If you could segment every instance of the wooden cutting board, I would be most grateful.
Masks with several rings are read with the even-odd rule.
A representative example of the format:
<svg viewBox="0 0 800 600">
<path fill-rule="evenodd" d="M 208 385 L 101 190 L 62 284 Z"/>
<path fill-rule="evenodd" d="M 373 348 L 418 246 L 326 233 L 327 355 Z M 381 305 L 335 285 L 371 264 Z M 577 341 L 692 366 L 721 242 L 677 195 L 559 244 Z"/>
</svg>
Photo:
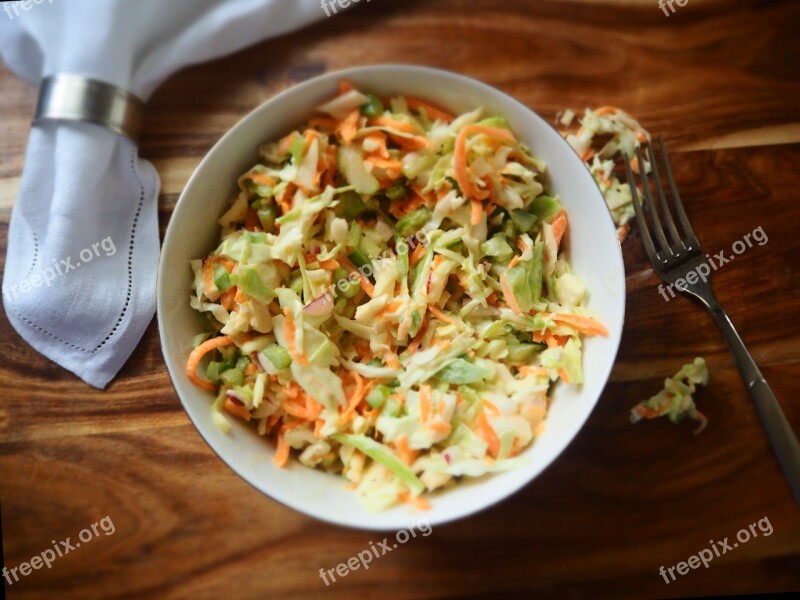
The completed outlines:
<svg viewBox="0 0 800 600">
<path fill-rule="evenodd" d="M 108 516 L 116 528 L 9 587 L 10 598 L 177 597 L 345 598 L 658 597 L 800 589 L 800 516 L 728 351 L 708 314 L 685 298 L 663 301 L 635 230 L 624 245 L 628 290 L 625 333 L 610 383 L 586 426 L 557 462 L 514 497 L 470 519 L 433 529 L 327 587 L 318 575 L 379 542 L 383 535 L 341 529 L 308 519 L 258 493 L 226 467 L 204 443 L 189 422 L 171 386 L 162 361 L 154 323 L 117 379 L 101 393 L 31 350 L 0 314 L 0 486 L 6 566 L 13 567 Z M 719 253 L 761 226 L 769 242 L 752 247 L 714 274 L 714 288 L 775 391 L 796 431 L 800 431 L 800 191 L 800 3 L 789 1 L 688 1 L 667 16 L 655 1 L 377 0 L 323 20 L 314 27 L 183 72 L 162 87 L 150 103 L 141 154 L 155 164 L 164 183 L 159 202 L 162 233 L 186 179 L 213 143 L 244 114 L 279 91 L 317 74 L 353 65 L 387 62 L 415 63 L 459 71 L 507 91 L 551 121 L 561 109 L 612 104 L 632 112 L 651 132 L 665 134 L 689 216 L 706 251 Z M 0 262 L 4 261 L 10 212 L 17 194 L 35 91 L 0 67 Z M 691 423 L 628 422 L 629 408 L 659 390 L 663 379 L 696 356 L 707 358 L 712 383 L 696 395 L 699 406 L 711 420 L 706 432 L 694 437 Z M 667 584 L 659 573 L 724 540 L 760 521 L 747 541 Z"/>
</svg>

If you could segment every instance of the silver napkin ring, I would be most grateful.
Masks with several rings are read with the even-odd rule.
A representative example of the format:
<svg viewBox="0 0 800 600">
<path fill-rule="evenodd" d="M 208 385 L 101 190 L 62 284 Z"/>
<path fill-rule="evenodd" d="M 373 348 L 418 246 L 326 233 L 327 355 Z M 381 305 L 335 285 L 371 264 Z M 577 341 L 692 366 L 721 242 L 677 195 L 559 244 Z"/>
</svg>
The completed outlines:
<svg viewBox="0 0 800 600">
<path fill-rule="evenodd" d="M 65 120 L 87 122 L 102 126 L 114 132 L 136 141 L 141 131 L 144 113 L 144 101 L 123 89 L 107 83 L 77 75 L 59 74 L 42 79 L 34 123 L 46 120 Z"/>
</svg>

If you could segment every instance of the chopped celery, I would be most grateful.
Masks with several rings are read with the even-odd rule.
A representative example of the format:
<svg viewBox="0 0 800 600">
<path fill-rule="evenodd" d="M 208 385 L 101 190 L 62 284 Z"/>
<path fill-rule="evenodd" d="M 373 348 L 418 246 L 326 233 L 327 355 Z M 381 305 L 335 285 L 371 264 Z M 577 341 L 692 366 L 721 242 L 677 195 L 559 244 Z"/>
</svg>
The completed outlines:
<svg viewBox="0 0 800 600">
<path fill-rule="evenodd" d="M 362 114 L 368 117 L 377 117 L 382 115 L 385 109 L 383 104 L 377 96 L 368 93 L 367 97 L 369 101 L 361 107 L 361 114 Z"/>
<path fill-rule="evenodd" d="M 265 207 L 257 210 L 257 214 L 262 228 L 265 232 L 275 232 L 275 222 L 279 215 L 277 207 L 273 204 L 270 204 Z"/>
<path fill-rule="evenodd" d="M 422 207 L 402 217 L 396 224 L 396 231 L 400 236 L 405 237 L 413 234 L 429 221 L 432 215 L 432 211 L 426 207 Z"/>
<path fill-rule="evenodd" d="M 220 378 L 222 382 L 226 385 L 231 387 L 235 386 L 239 386 L 243 385 L 244 381 L 244 373 L 241 369 L 235 368 L 226 370 L 220 374 Z"/>
<path fill-rule="evenodd" d="M 436 377 L 441 380 L 449 383 L 458 384 L 470 384 L 479 382 L 487 378 L 488 374 L 479 366 L 469 362 L 462 358 L 458 358 L 436 373 Z"/>
<path fill-rule="evenodd" d="M 384 405 L 381 414 L 383 416 L 393 417 L 397 417 L 400 413 L 401 405 L 397 400 L 393 398 L 389 398 Z"/>
<path fill-rule="evenodd" d="M 333 274 L 333 283 L 336 287 L 338 292 L 343 296 L 345 300 L 352 298 L 358 293 L 359 285 L 349 280 L 347 271 L 341 268 L 337 268 Z M 340 297 L 337 302 L 342 299 Z"/>
<path fill-rule="evenodd" d="M 389 187 L 384 194 L 391 200 L 398 200 L 406 198 L 408 194 L 408 189 L 403 182 L 398 182 Z"/>
<path fill-rule="evenodd" d="M 547 220 L 556 214 L 561 210 L 561 206 L 558 201 L 551 197 L 542 195 L 535 199 L 528 208 L 528 211 L 540 220 Z"/>
<path fill-rule="evenodd" d="M 370 209 L 360 195 L 352 190 L 343 193 L 339 198 L 339 204 L 336 208 L 335 212 L 337 216 L 350 220 L 358 217 Z"/>
<path fill-rule="evenodd" d="M 276 369 L 281 370 L 288 368 L 292 364 L 292 359 L 288 351 L 283 347 L 277 344 L 269 346 L 263 351 L 265 355 Z"/>
<path fill-rule="evenodd" d="M 236 277 L 236 283 L 243 292 L 257 301 L 263 304 L 267 303 L 275 297 L 275 293 L 268 285 L 264 283 L 257 271 L 253 268 L 249 268 L 239 273 Z"/>
<path fill-rule="evenodd" d="M 519 231 L 528 233 L 533 230 L 537 222 L 536 216 L 522 209 L 515 209 L 510 212 L 511 217 Z"/>
<path fill-rule="evenodd" d="M 366 399 L 371 408 L 376 409 L 384 405 L 389 396 L 392 394 L 393 390 L 387 386 L 379 385 L 369 393 Z"/>
<path fill-rule="evenodd" d="M 537 354 L 543 350 L 544 346 L 540 344 L 533 344 L 524 343 L 520 344 L 513 344 L 508 346 L 508 361 L 512 363 L 519 364 L 527 363 Z"/>
<path fill-rule="evenodd" d="M 224 266 L 220 265 L 214 269 L 214 283 L 217 288 L 220 292 L 224 292 L 228 290 L 232 285 L 230 274 L 228 270 Z"/>
</svg>

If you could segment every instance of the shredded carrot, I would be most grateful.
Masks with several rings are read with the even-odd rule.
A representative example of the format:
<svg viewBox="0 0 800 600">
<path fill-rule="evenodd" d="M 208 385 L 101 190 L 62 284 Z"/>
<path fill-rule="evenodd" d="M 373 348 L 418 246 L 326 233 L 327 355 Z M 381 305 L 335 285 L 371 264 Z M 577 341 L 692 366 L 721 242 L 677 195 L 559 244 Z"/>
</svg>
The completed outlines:
<svg viewBox="0 0 800 600">
<path fill-rule="evenodd" d="M 290 149 L 295 140 L 297 139 L 299 134 L 295 130 L 293 132 L 281 139 L 278 144 L 277 153 L 280 155 L 285 155 L 290 153 Z"/>
<path fill-rule="evenodd" d="M 519 372 L 524 376 L 537 375 L 549 375 L 550 371 L 547 368 L 539 366 L 530 366 L 525 365 L 518 367 Z"/>
<path fill-rule="evenodd" d="M 638 159 L 638 156 L 632 158 L 630 162 L 631 169 L 634 173 L 639 174 L 640 172 L 640 167 Z"/>
<path fill-rule="evenodd" d="M 457 136 L 454 155 L 455 177 L 464 196 L 470 199 L 482 199 L 488 196 L 488 192 L 481 192 L 469 177 L 468 162 L 467 142 L 471 134 L 482 134 L 493 139 L 503 140 L 512 143 L 516 143 L 516 139 L 510 131 L 476 124 L 463 127 Z"/>
<path fill-rule="evenodd" d="M 374 118 L 373 119 L 373 123 L 377 126 L 396 130 L 404 133 L 413 134 L 417 134 L 418 132 L 414 126 L 408 123 L 396 120 L 386 116 L 379 116 Z"/>
<path fill-rule="evenodd" d="M 388 350 L 383 357 L 384 361 L 389 368 L 395 369 L 399 369 L 403 366 L 396 354 Z"/>
<path fill-rule="evenodd" d="M 408 492 L 404 492 L 399 495 L 401 501 L 405 503 L 409 504 L 422 511 L 426 511 L 431 508 L 430 503 L 424 497 L 420 496 L 413 496 Z"/>
<path fill-rule="evenodd" d="M 603 106 L 593 111 L 596 115 L 601 116 L 605 115 L 619 112 L 618 108 L 611 106 Z"/>
<path fill-rule="evenodd" d="M 570 379 L 568 375 L 564 369 L 563 368 L 558 370 L 559 375 L 566 383 L 570 383 Z"/>
<path fill-rule="evenodd" d="M 387 145 L 387 135 L 379 131 L 375 131 L 364 137 L 365 146 L 368 141 L 372 145 L 376 145 L 379 147 L 375 150 L 371 152 L 385 159 L 390 159 L 390 154 Z"/>
<path fill-rule="evenodd" d="M 589 148 L 585 149 L 580 155 L 581 160 L 585 162 L 589 160 L 594 156 L 595 152 L 593 149 Z"/>
<path fill-rule="evenodd" d="M 457 325 L 457 322 L 446 314 L 442 312 L 439 308 L 434 305 L 428 305 L 428 310 L 438 319 L 448 324 Z"/>
<path fill-rule="evenodd" d="M 358 128 L 357 124 L 360 117 L 360 110 L 354 110 L 336 127 L 336 132 L 343 141 L 345 145 L 350 145 L 357 136 Z"/>
<path fill-rule="evenodd" d="M 276 197 L 277 203 L 281 208 L 283 216 L 292 210 L 292 201 L 297 188 L 294 183 L 289 183 L 280 195 Z"/>
<path fill-rule="evenodd" d="M 285 425 L 278 434 L 277 443 L 277 448 L 273 460 L 274 464 L 279 467 L 283 467 L 289 459 L 290 448 L 285 439 Z"/>
<path fill-rule="evenodd" d="M 437 433 L 448 434 L 452 431 L 452 426 L 448 423 L 441 421 L 432 421 L 428 426 L 431 430 Z"/>
<path fill-rule="evenodd" d="M 567 215 L 566 211 L 562 209 L 556 216 L 552 223 L 553 231 L 553 235 L 555 239 L 556 248 L 560 247 L 562 239 L 567 229 L 568 223 Z"/>
<path fill-rule="evenodd" d="M 217 386 L 210 381 L 202 378 L 197 375 L 197 369 L 203 357 L 208 353 L 219 348 L 225 347 L 233 344 L 233 340 L 227 336 L 223 336 L 210 339 L 197 346 L 190 354 L 187 363 L 186 371 L 189 378 L 194 384 L 203 389 L 211 391 L 217 391 Z"/>
<path fill-rule="evenodd" d="M 558 336 L 547 333 L 537 332 L 532 333 L 532 340 L 537 343 L 546 343 L 548 348 L 552 348 L 565 345 L 569 338 L 568 336 Z"/>
<path fill-rule="evenodd" d="M 319 263 L 321 269 L 329 271 L 333 271 L 339 268 L 340 264 L 336 260 L 330 259 L 329 260 L 321 261 Z"/>
<path fill-rule="evenodd" d="M 394 445 L 401 460 L 408 465 L 411 465 L 417 459 L 418 452 L 410 449 L 406 435 L 401 435 L 395 441 Z"/>
<path fill-rule="evenodd" d="M 343 268 L 351 273 L 356 273 L 359 278 L 360 287 L 364 290 L 371 299 L 374 295 L 374 287 L 360 271 L 355 266 L 344 254 L 340 254 L 338 258 L 339 263 Z"/>
<path fill-rule="evenodd" d="M 325 425 L 325 421 L 321 420 L 322 419 L 317 419 L 315 422 L 314 433 L 315 437 L 320 438 L 322 438 L 322 430 Z"/>
<path fill-rule="evenodd" d="M 287 307 L 284 311 L 285 320 L 284 325 L 284 333 L 291 356 L 297 363 L 304 367 L 308 366 L 307 358 L 296 347 L 296 326 L 290 310 Z"/>
<path fill-rule="evenodd" d="M 608 337 L 608 330 L 600 323 L 594 319 L 570 313 L 554 313 L 550 315 L 555 323 L 567 325 L 578 331 L 587 335 L 596 335 Z"/>
<path fill-rule="evenodd" d="M 427 384 L 421 386 L 419 391 L 420 413 L 420 418 L 423 423 L 429 420 L 432 412 L 431 403 L 431 387 Z"/>
<path fill-rule="evenodd" d="M 496 405 L 490 401 L 485 399 L 484 398 L 483 402 L 487 409 L 495 416 L 500 416 L 500 412 Z"/>
<path fill-rule="evenodd" d="M 342 417 L 345 421 L 349 421 L 354 415 L 358 406 L 364 399 L 372 387 L 373 383 L 371 380 L 368 384 L 365 384 L 362 376 L 358 372 L 351 371 L 350 373 L 356 384 L 356 388 L 345 411 L 343 412 Z"/>
<path fill-rule="evenodd" d="M 246 421 L 250 421 L 252 417 L 250 413 L 245 406 L 238 404 L 229 398 L 228 397 L 225 401 L 223 406 L 226 411 L 231 414 L 241 418 Z"/>
<path fill-rule="evenodd" d="M 500 446 L 500 442 L 495 431 L 488 420 L 484 411 L 480 411 L 478 419 L 479 430 L 478 435 L 487 443 L 491 454 L 496 457 L 499 455 Z"/>
<path fill-rule="evenodd" d="M 483 205 L 480 200 L 473 199 L 471 202 L 471 216 L 470 223 L 472 226 L 476 226 L 480 224 L 482 220 L 483 216 Z"/>
<path fill-rule="evenodd" d="M 455 118 L 452 114 L 437 108 L 422 100 L 412 97 L 406 97 L 406 102 L 409 108 L 418 112 L 423 109 L 428 117 L 435 120 L 440 120 L 448 124 L 455 120 Z"/>
</svg>

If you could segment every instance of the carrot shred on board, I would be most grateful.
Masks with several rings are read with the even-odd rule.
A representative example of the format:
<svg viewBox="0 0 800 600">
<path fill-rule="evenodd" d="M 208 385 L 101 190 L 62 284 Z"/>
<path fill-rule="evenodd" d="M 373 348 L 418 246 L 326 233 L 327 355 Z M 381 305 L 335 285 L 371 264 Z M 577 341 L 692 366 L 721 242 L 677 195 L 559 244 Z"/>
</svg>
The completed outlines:
<svg viewBox="0 0 800 600">
<path fill-rule="evenodd" d="M 290 310 L 287 307 L 284 311 L 285 320 L 284 323 L 284 333 L 291 356 L 297 363 L 304 367 L 308 366 L 307 358 L 302 353 L 302 351 L 296 348 L 296 326 Z"/>
<path fill-rule="evenodd" d="M 608 114 L 620 112 L 618 108 L 611 106 L 604 106 L 592 111 L 598 116 L 602 116 Z"/>
<path fill-rule="evenodd" d="M 424 101 L 413 97 L 406 97 L 406 102 L 409 108 L 420 113 L 420 109 L 424 109 L 427 116 L 435 120 L 440 120 L 448 124 L 455 120 L 455 117 L 451 114 L 443 110 L 439 109 Z"/>
<path fill-rule="evenodd" d="M 431 401 L 431 389 L 429 385 L 422 385 L 419 391 L 420 413 L 420 418 L 423 423 L 428 421 L 431 417 L 432 412 Z"/>
<path fill-rule="evenodd" d="M 455 178 L 464 196 L 470 199 L 482 199 L 488 196 L 488 192 L 480 192 L 469 176 L 467 142 L 471 134 L 482 134 L 490 138 L 516 143 L 516 138 L 510 131 L 481 125 L 475 124 L 463 127 L 457 136 L 454 156 Z"/>
<path fill-rule="evenodd" d="M 351 273 L 356 273 L 359 278 L 359 283 L 361 288 L 371 298 L 373 297 L 375 292 L 374 287 L 367 279 L 344 254 L 339 254 L 338 260 L 341 266 Z"/>
<path fill-rule="evenodd" d="M 250 413 L 245 406 L 238 404 L 229 398 L 227 398 L 224 403 L 223 408 L 229 413 L 236 416 L 241 418 L 246 421 L 250 421 L 252 417 Z"/>
<path fill-rule="evenodd" d="M 208 353 L 219 348 L 225 347 L 234 344 L 233 340 L 227 336 L 223 336 L 210 339 L 197 346 L 190 354 L 188 358 L 186 367 L 187 375 L 192 382 L 199 387 L 206 390 L 213 391 L 217 391 L 217 385 L 210 381 L 202 378 L 197 375 L 197 369 L 203 357 Z"/>
<path fill-rule="evenodd" d="M 596 335 L 608 337 L 608 331 L 601 323 L 594 319 L 571 313 L 553 313 L 549 315 L 555 323 L 567 325 L 578 331 L 587 335 Z"/>
</svg>

